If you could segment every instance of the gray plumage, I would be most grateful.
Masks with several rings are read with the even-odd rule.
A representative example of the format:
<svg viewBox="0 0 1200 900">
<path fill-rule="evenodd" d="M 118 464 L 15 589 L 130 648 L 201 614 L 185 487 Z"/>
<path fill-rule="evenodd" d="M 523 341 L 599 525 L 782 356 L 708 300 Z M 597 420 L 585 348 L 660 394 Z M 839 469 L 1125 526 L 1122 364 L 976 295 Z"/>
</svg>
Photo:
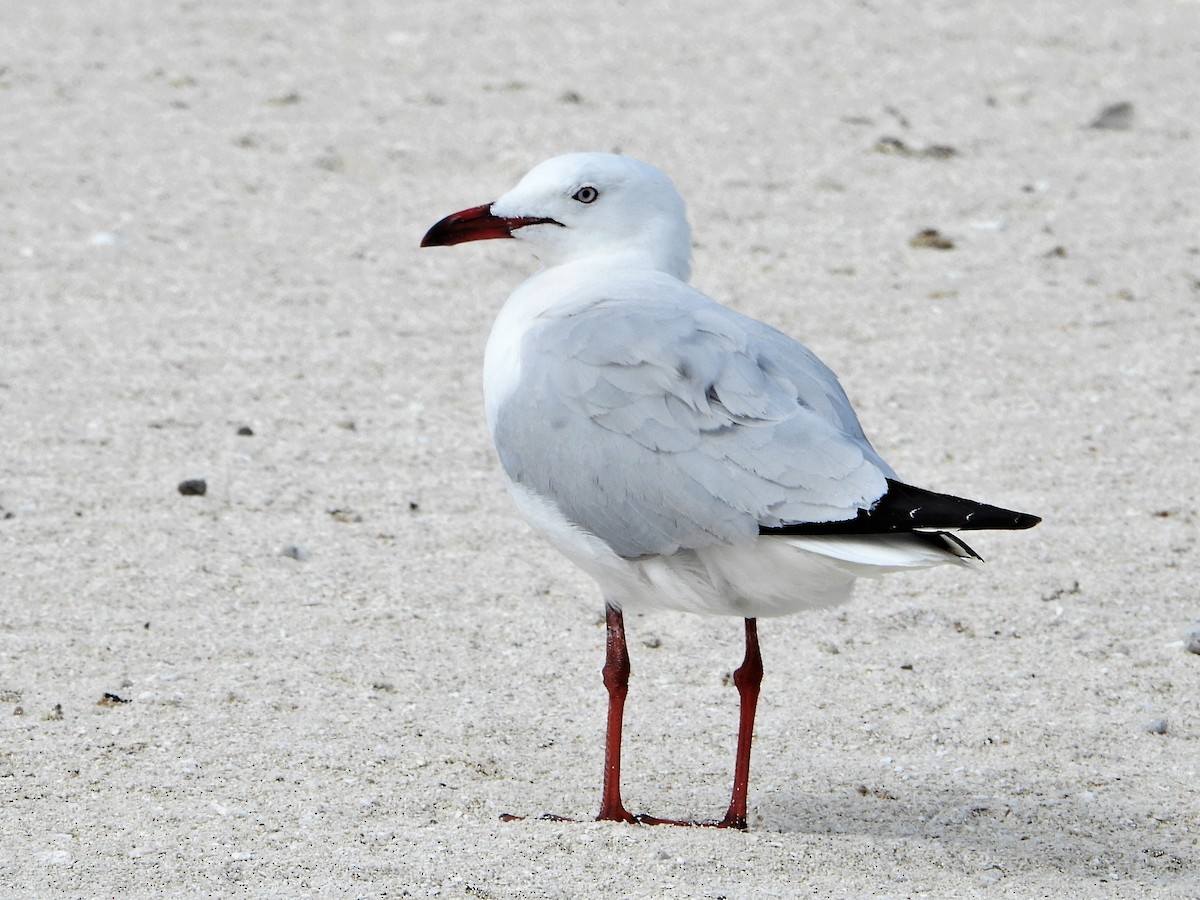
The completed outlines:
<svg viewBox="0 0 1200 900">
<path fill-rule="evenodd" d="M 640 272 L 633 279 L 607 278 L 602 292 L 543 314 L 521 337 L 519 387 L 498 405 L 494 437 L 501 461 L 510 479 L 551 500 L 567 519 L 608 543 L 619 556 L 630 559 L 723 543 L 753 542 L 760 526 L 850 519 L 882 497 L 892 471 L 871 447 L 835 375 L 806 348 L 777 330 L 719 305 L 669 275 Z"/>
</svg>

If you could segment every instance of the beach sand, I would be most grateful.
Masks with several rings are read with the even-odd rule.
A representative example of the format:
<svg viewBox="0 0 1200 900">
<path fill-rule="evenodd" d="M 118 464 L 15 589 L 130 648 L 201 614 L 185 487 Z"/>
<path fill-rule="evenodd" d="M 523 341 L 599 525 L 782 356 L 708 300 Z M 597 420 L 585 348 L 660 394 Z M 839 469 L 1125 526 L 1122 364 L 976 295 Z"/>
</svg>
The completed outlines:
<svg viewBox="0 0 1200 900">
<path fill-rule="evenodd" d="M 1197 531 L 1200 310 L 1200 4 L 1178 0 L 1078 3 L 695 3 L 81 2 L 9 5 L 0 48 L 0 896 L 550 897 L 1200 897 L 1200 658 L 1182 640 L 1200 614 Z M 666 170 L 690 204 L 697 287 L 804 340 L 839 374 L 877 448 L 909 482 L 1043 515 L 1034 531 L 978 535 L 983 571 L 937 570 L 861 583 L 846 607 L 759 623 L 765 664 L 746 833 L 498 818 L 503 813 L 594 817 L 599 799 L 604 704 L 602 604 L 594 585 L 530 533 L 505 495 L 483 421 L 479 370 L 488 329 L 505 296 L 537 265 L 516 241 L 420 251 L 420 235 L 443 214 L 494 199 L 543 158 L 571 150 L 620 150 Z M 628 617 L 633 669 L 626 734 L 626 800 L 633 811 L 701 819 L 724 812 L 731 781 L 742 626 L 737 620 L 666 614 Z M 953 248 L 911 246 L 930 228 Z M 185 479 L 205 479 L 205 495 L 180 494 Z"/>
</svg>

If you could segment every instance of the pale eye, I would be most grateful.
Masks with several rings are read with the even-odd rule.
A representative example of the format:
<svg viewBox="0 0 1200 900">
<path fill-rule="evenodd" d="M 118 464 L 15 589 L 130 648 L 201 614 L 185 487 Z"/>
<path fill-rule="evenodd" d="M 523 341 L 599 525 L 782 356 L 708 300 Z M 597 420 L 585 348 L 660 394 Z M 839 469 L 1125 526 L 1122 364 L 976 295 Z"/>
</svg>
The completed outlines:
<svg viewBox="0 0 1200 900">
<path fill-rule="evenodd" d="M 572 198 L 583 204 L 591 204 L 598 198 L 599 194 L 596 188 L 590 185 L 584 185 L 573 194 Z"/>
</svg>

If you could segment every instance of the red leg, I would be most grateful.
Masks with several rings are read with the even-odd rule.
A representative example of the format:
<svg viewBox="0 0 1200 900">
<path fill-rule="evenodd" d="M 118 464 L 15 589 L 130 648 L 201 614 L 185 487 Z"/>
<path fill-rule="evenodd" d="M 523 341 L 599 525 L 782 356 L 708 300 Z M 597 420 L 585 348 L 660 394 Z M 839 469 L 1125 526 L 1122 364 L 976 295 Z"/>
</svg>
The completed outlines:
<svg viewBox="0 0 1200 900">
<path fill-rule="evenodd" d="M 647 824 L 747 829 L 746 816 L 751 748 L 755 715 L 763 671 L 755 619 L 745 618 L 746 648 L 742 665 L 734 672 L 733 679 L 739 693 L 740 710 L 733 790 L 730 805 L 723 819 L 719 821 L 695 822 L 659 818 L 647 815 L 634 816 L 626 810 L 621 799 L 620 780 L 623 713 L 628 687 L 630 664 L 621 610 L 610 605 L 606 607 L 606 656 L 602 678 L 609 695 L 601 808 L 597 820 Z M 543 815 L 543 819 L 571 821 L 555 815 Z M 516 821 L 522 817 L 504 814 L 501 820 Z"/>
<path fill-rule="evenodd" d="M 740 705 L 739 726 L 732 797 L 727 813 L 721 821 L 691 822 L 658 818 L 646 815 L 637 816 L 637 821 L 642 824 L 661 825 L 700 826 L 744 830 L 748 827 L 746 818 L 751 747 L 756 709 L 763 670 L 757 635 L 756 620 L 748 617 L 745 621 L 746 645 L 745 656 L 741 666 L 734 672 L 733 679 L 739 693 Z"/>
<path fill-rule="evenodd" d="M 606 605 L 606 657 L 603 672 L 603 680 L 609 696 L 605 751 L 602 801 L 598 820 L 634 822 L 635 818 L 623 807 L 620 786 L 621 751 L 623 712 L 628 686 L 630 664 L 621 610 L 611 605 Z"/>
<path fill-rule="evenodd" d="M 730 807 L 718 827 L 747 828 L 746 816 L 751 748 L 754 723 L 763 670 L 757 635 L 756 620 L 748 617 L 745 621 L 746 633 L 746 651 L 742 666 L 734 672 L 734 682 L 739 692 L 740 702 L 739 728 L 736 755 L 734 782 Z"/>
</svg>

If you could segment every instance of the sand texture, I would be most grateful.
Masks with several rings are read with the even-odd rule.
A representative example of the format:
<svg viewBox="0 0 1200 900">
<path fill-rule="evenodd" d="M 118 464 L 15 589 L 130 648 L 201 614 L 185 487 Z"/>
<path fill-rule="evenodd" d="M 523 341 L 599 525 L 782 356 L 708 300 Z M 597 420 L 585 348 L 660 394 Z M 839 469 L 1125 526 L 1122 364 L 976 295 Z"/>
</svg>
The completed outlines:
<svg viewBox="0 0 1200 900">
<path fill-rule="evenodd" d="M 0 49 L 0 897 L 1200 897 L 1200 659 L 1183 640 L 1200 615 L 1197 532 L 1200 377 L 1200 2 L 978 2 L 563 3 L 4 0 Z M 759 623 L 766 669 L 752 772 L 749 833 L 498 819 L 502 812 L 592 817 L 598 807 L 604 710 L 602 606 L 595 586 L 526 529 L 504 492 L 483 421 L 479 370 L 490 323 L 506 296 L 537 265 L 517 241 L 418 250 L 421 234 L 445 213 L 492 200 L 544 157 L 578 149 L 619 150 L 664 168 L 690 203 L 697 287 L 806 341 L 840 376 L 876 446 L 908 482 L 1042 514 L 1038 529 L 973 539 L 988 564 L 980 574 L 948 569 L 863 582 L 847 607 Z M 742 628 L 739 621 L 666 614 L 629 617 L 633 671 L 626 732 L 626 798 L 631 809 L 666 816 L 719 816 L 729 799 Z M 180 494 L 186 479 L 204 479 L 204 495 Z"/>
</svg>

